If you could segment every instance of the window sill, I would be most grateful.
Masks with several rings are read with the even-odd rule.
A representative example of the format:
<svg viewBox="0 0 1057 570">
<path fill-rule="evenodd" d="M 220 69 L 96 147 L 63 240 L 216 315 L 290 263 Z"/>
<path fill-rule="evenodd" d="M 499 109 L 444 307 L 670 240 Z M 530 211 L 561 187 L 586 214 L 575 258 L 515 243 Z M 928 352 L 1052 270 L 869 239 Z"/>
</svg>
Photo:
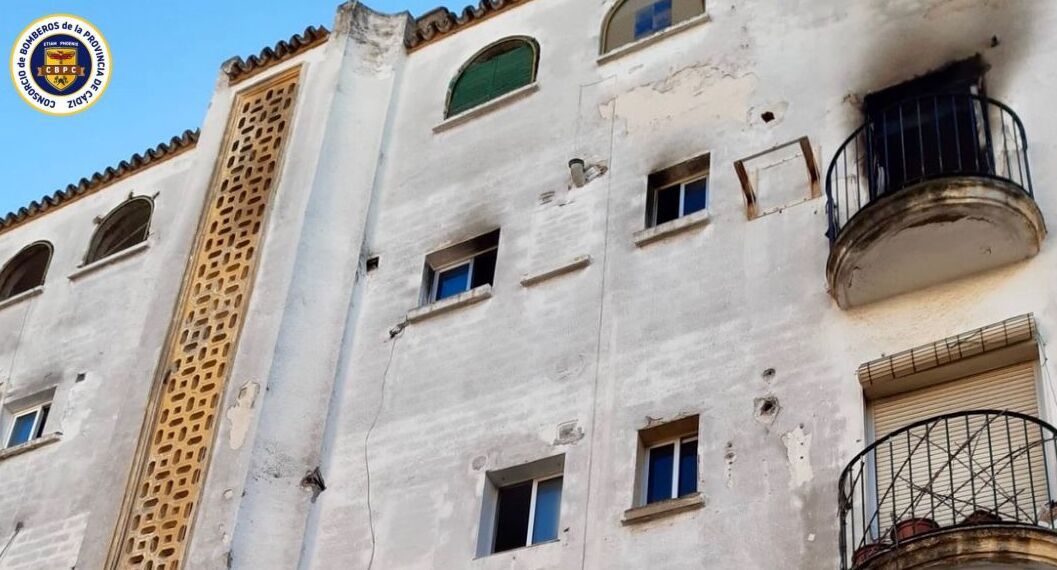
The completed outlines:
<svg viewBox="0 0 1057 570">
<path fill-rule="evenodd" d="M 514 90 L 482 104 L 450 117 L 433 127 L 433 132 L 438 133 L 446 131 L 480 116 L 506 106 L 539 90 L 539 83 L 534 82 Z"/>
<path fill-rule="evenodd" d="M 710 21 L 711 19 L 708 13 L 705 13 L 675 25 L 656 33 L 641 39 L 614 49 L 599 56 L 596 61 L 597 65 L 601 65 L 622 57 L 630 53 L 638 51 L 655 43 L 682 32 L 688 29 L 693 28 Z"/>
<path fill-rule="evenodd" d="M 33 288 L 6 299 L 0 302 L 0 310 L 17 304 L 28 299 L 35 297 L 43 293 L 44 289 L 44 285 L 40 285 Z"/>
<path fill-rule="evenodd" d="M 0 450 L 0 461 L 40 448 L 60 440 L 62 435 L 62 432 L 53 432 L 27 442 L 11 447 Z"/>
<path fill-rule="evenodd" d="M 624 512 L 622 523 L 627 525 L 645 522 L 704 507 L 704 496 L 698 492 L 685 496 L 629 509 Z"/>
<path fill-rule="evenodd" d="M 576 257 L 569 261 L 557 266 L 549 268 L 543 271 L 532 274 L 524 275 L 520 281 L 521 285 L 525 287 L 529 287 L 559 276 L 587 267 L 591 262 L 591 258 L 588 254 Z"/>
<path fill-rule="evenodd" d="M 492 297 L 492 285 L 483 285 L 460 294 L 449 298 L 416 308 L 408 312 L 407 317 L 407 321 L 412 323 L 424 320 L 453 310 L 462 307 L 471 305 Z"/>
<path fill-rule="evenodd" d="M 707 224 L 710 220 L 709 212 L 706 209 L 656 226 L 639 231 L 633 234 L 633 240 L 636 245 L 640 247 L 648 244 Z"/>
<path fill-rule="evenodd" d="M 68 279 L 72 281 L 94 272 L 100 269 L 128 258 L 148 249 L 150 246 L 148 240 L 140 243 L 83 266 L 77 269 L 68 276 Z"/>
<path fill-rule="evenodd" d="M 483 555 L 476 556 L 474 560 L 480 560 L 500 556 L 505 554 L 518 553 L 525 550 L 562 542 L 560 538 L 556 538 L 549 540 L 540 542 L 499 552 L 495 552 Z"/>
</svg>

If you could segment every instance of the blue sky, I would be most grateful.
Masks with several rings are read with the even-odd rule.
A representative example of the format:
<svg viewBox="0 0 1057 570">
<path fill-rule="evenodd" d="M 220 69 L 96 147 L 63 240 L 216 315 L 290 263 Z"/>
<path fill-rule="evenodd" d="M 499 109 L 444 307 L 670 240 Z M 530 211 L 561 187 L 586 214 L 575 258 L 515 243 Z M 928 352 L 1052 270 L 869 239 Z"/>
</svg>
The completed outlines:
<svg viewBox="0 0 1057 570">
<path fill-rule="evenodd" d="M 151 2 L 124 0 L 37 0 L 5 2 L 0 23 L 0 47 L 5 77 L 0 84 L 0 216 L 184 131 L 201 125 L 222 61 L 233 55 L 247 56 L 310 25 L 331 26 L 339 0 L 180 0 L 176 2 Z M 21 100 L 9 78 L 8 60 L 17 35 L 33 20 L 54 13 L 71 13 L 92 22 L 106 36 L 112 53 L 114 73 L 105 95 L 91 108 L 75 116 L 57 117 L 39 113 Z M 470 0 L 366 0 L 367 5 L 384 12 L 409 11 L 416 16 L 442 4 L 460 10 Z"/>
</svg>

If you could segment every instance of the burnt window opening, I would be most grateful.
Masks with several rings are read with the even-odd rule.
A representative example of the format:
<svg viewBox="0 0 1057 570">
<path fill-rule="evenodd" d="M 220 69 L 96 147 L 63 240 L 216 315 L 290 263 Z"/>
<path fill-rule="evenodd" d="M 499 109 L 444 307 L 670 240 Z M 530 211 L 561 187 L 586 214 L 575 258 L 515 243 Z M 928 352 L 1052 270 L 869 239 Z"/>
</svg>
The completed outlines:
<svg viewBox="0 0 1057 570">
<path fill-rule="evenodd" d="M 87 265 L 129 248 L 146 240 L 148 236 L 154 203 L 149 198 L 138 197 L 129 200 L 112 211 L 103 219 L 93 236 L 85 260 Z"/>
<path fill-rule="evenodd" d="M 652 227 L 666 223 L 696 212 L 707 209 L 708 203 L 708 184 L 710 165 L 710 154 L 704 154 L 676 165 L 651 173 L 647 181 L 646 227 Z"/>
<path fill-rule="evenodd" d="M 899 190 L 936 176 L 953 174 L 982 175 L 993 174 L 994 166 L 990 161 L 988 114 L 983 101 L 985 65 L 979 55 L 969 59 L 952 63 L 939 70 L 868 95 L 864 98 L 864 111 L 868 120 L 866 143 L 873 147 L 867 150 L 871 157 L 873 182 L 871 186 L 874 197 Z"/>
<path fill-rule="evenodd" d="M 380 264 L 380 256 L 372 256 L 367 259 L 365 263 L 365 270 L 369 273 L 374 271 L 378 269 Z"/>
<path fill-rule="evenodd" d="M 0 273 L 0 300 L 5 300 L 40 286 L 44 284 L 52 253 L 52 246 L 46 242 L 38 242 L 27 247 L 20 252 L 6 264 Z"/>
<path fill-rule="evenodd" d="M 423 290 L 423 303 L 430 303 L 442 300 L 487 285 L 493 284 L 497 258 L 500 230 L 496 230 L 433 253 L 427 256 Z"/>
</svg>

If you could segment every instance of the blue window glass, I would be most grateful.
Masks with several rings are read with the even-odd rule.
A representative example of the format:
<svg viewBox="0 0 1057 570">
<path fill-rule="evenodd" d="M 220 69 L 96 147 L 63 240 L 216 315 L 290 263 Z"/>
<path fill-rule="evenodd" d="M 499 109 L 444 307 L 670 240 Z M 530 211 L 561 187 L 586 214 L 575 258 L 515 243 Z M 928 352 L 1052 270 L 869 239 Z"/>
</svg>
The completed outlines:
<svg viewBox="0 0 1057 570">
<path fill-rule="evenodd" d="M 647 504 L 672 498 L 672 480 L 674 464 L 674 444 L 669 444 L 649 449 L 648 466 L 648 474 L 646 500 Z"/>
<path fill-rule="evenodd" d="M 434 300 L 438 301 L 464 292 L 469 289 L 471 264 L 467 263 L 462 265 L 440 272 L 437 278 L 436 292 Z"/>
<path fill-rule="evenodd" d="M 557 539 L 558 535 L 559 517 L 563 478 L 558 477 L 538 482 L 531 543 L 536 544 Z"/>
<path fill-rule="evenodd" d="M 680 445 L 678 495 L 680 497 L 697 492 L 697 440 L 683 441 Z"/>
<path fill-rule="evenodd" d="M 702 179 L 684 184 L 684 194 L 683 215 L 687 215 L 698 211 L 703 210 L 707 207 L 707 178 Z"/>
<path fill-rule="evenodd" d="M 639 9 L 635 14 L 635 19 L 634 38 L 638 39 L 664 29 L 671 25 L 672 9 L 672 5 L 671 0 L 660 0 L 652 4 Z"/>
<path fill-rule="evenodd" d="M 33 437 L 33 426 L 37 416 L 38 412 L 35 412 L 23 415 L 16 418 L 7 443 L 7 447 L 11 447 L 17 445 L 30 441 Z"/>
</svg>

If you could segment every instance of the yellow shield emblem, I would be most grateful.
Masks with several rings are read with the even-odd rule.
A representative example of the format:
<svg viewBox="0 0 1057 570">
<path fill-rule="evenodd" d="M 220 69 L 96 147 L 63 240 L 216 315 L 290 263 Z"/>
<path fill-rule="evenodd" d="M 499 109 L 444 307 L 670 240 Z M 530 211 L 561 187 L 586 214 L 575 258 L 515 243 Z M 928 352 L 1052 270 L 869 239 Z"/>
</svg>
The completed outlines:
<svg viewBox="0 0 1057 570">
<path fill-rule="evenodd" d="M 77 65 L 78 50 L 73 48 L 46 48 L 45 53 L 45 65 L 39 69 L 38 73 L 43 76 L 47 82 L 59 91 L 67 90 L 78 77 L 84 75 L 83 68 Z"/>
</svg>

